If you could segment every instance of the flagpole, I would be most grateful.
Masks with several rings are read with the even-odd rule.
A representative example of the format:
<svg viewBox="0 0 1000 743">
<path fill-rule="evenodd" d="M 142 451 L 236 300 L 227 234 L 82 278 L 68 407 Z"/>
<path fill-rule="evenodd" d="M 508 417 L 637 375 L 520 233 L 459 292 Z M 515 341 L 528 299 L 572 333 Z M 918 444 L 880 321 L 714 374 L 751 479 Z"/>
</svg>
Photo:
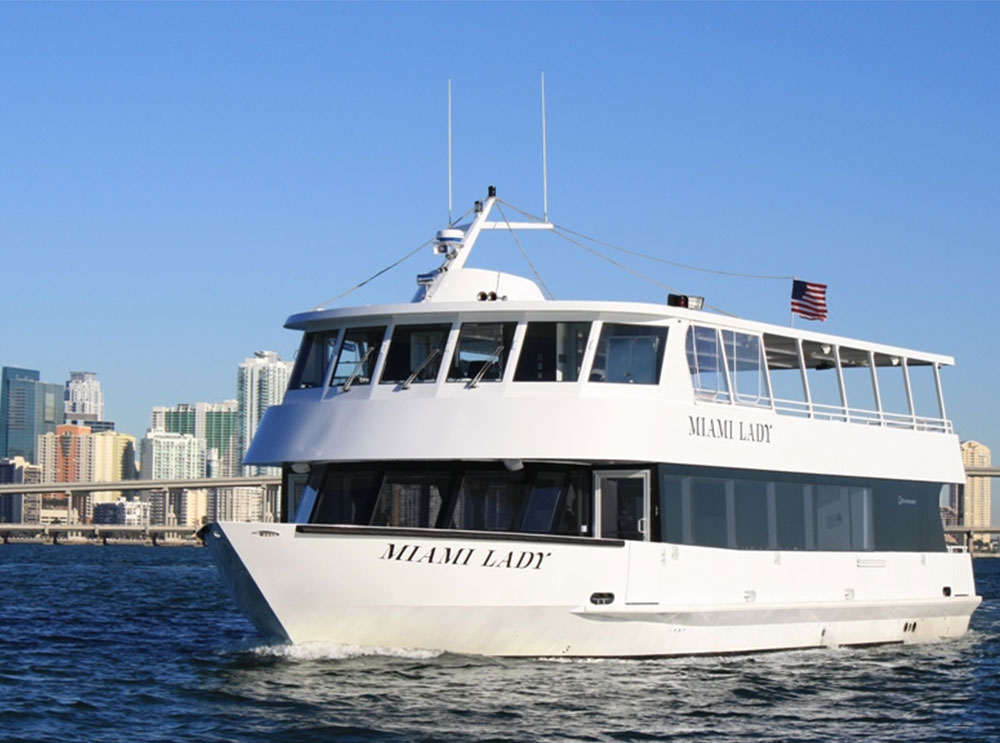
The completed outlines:
<svg viewBox="0 0 1000 743">
<path fill-rule="evenodd" d="M 789 327 L 794 329 L 794 318 L 795 314 L 793 310 L 792 311 L 790 307 L 790 320 Z M 793 275 L 793 292 L 794 290 L 794 283 L 798 277 Z"/>
</svg>

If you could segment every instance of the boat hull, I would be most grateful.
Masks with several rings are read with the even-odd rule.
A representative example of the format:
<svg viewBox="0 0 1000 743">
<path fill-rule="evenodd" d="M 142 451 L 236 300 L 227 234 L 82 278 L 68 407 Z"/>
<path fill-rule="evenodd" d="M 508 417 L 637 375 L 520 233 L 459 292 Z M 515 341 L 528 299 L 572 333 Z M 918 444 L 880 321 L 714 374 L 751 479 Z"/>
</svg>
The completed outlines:
<svg viewBox="0 0 1000 743">
<path fill-rule="evenodd" d="M 281 524 L 219 523 L 208 528 L 204 537 L 239 608 L 266 638 L 296 643 L 325 642 L 351 645 L 423 649 L 502 656 L 636 657 L 743 652 L 840 645 L 934 641 L 963 635 L 980 600 L 974 593 L 970 556 L 965 553 L 915 553 L 748 551 L 643 542 L 419 529 Z"/>
</svg>

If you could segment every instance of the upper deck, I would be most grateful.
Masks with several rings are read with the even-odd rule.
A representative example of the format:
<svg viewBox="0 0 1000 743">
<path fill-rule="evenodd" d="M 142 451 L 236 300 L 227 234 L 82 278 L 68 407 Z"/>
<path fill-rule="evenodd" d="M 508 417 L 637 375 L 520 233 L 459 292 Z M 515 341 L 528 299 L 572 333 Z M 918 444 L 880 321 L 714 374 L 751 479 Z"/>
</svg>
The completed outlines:
<svg viewBox="0 0 1000 743">
<path fill-rule="evenodd" d="M 610 461 L 654 461 L 954 482 L 963 479 L 958 449 L 944 406 L 939 369 L 953 363 L 951 357 L 675 307 L 627 302 L 546 301 L 531 281 L 495 272 L 463 268 L 453 247 L 443 267 L 426 280 L 412 303 L 311 311 L 291 316 L 285 326 L 305 332 L 285 402 L 268 411 L 246 460 L 258 464 L 377 459 L 534 459 Z M 476 221 L 486 225 L 485 208 Z"/>
</svg>

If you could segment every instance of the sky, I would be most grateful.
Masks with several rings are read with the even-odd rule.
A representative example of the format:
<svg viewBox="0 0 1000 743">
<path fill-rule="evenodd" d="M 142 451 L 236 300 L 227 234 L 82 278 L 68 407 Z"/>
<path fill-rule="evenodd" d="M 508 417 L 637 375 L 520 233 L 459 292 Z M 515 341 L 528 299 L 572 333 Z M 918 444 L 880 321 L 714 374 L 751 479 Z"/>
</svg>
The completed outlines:
<svg viewBox="0 0 1000 743">
<path fill-rule="evenodd" d="M 826 332 L 955 356 L 957 365 L 943 374 L 949 414 L 961 438 L 983 441 L 1000 461 L 1000 401 L 996 388 L 1000 174 L 1000 3 L 197 3 L 0 3 L 0 365 L 39 369 L 43 380 L 62 383 L 73 370 L 97 371 L 106 399 L 106 415 L 122 431 L 142 436 L 153 406 L 234 398 L 237 364 L 261 348 L 292 358 L 299 336 L 281 326 L 288 315 L 320 305 L 416 248 L 448 223 L 446 81 L 453 82 L 454 214 L 461 214 L 495 184 L 501 198 L 537 215 L 542 211 L 539 75 L 546 78 L 549 216 L 554 222 L 604 241 L 682 263 L 741 273 L 788 276 L 829 284 L 829 320 L 809 325 Z M 664 300 L 664 291 L 549 236 L 523 243 L 556 298 Z M 787 325 L 790 282 L 723 277 L 615 256 L 661 283 L 743 317 Z M 439 265 L 430 248 L 333 306 L 407 301 L 415 291 L 414 275 Z M 531 275 L 510 240 L 490 234 L 469 263 Z"/>
</svg>

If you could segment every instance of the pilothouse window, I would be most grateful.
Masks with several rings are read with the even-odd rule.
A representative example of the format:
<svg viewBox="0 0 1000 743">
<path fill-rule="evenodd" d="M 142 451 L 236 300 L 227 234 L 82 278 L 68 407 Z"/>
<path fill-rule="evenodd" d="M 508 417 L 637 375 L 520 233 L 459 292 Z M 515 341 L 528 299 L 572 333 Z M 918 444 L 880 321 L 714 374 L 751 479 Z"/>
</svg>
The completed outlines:
<svg viewBox="0 0 1000 743">
<path fill-rule="evenodd" d="M 385 331 L 384 327 L 347 329 L 330 382 L 331 386 L 365 385 L 370 383 L 379 349 Z"/>
<path fill-rule="evenodd" d="M 335 349 L 339 331 L 306 333 L 298 353 L 294 369 L 289 384 L 289 390 L 302 389 L 322 386 L 324 379 Z"/>
<path fill-rule="evenodd" d="M 398 325 L 393 331 L 385 365 L 381 378 L 381 383 L 403 383 L 405 387 L 410 384 L 436 381 L 441 364 L 441 360 L 451 325 L 443 324 L 436 325 Z"/>
<path fill-rule="evenodd" d="M 666 345 L 667 328 L 635 325 L 603 323 L 589 381 L 598 382 L 649 384 L 658 384 Z"/>
<path fill-rule="evenodd" d="M 458 343 L 448 375 L 448 382 L 467 381 L 476 383 L 502 380 L 516 326 L 515 321 L 505 323 L 462 323 Z"/>
<path fill-rule="evenodd" d="M 587 322 L 528 322 L 515 374 L 514 381 L 557 381 L 574 382 L 578 381 L 583 358 L 589 336 L 591 323 Z"/>
</svg>

